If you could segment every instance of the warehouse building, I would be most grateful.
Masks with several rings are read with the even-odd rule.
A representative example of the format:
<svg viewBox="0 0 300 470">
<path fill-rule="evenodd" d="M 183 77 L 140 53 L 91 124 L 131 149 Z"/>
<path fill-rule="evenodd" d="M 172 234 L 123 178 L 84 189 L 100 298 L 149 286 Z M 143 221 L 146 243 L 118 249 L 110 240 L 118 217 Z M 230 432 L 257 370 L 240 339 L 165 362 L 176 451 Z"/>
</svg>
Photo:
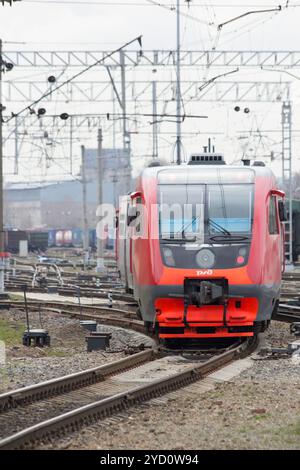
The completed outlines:
<svg viewBox="0 0 300 470">
<path fill-rule="evenodd" d="M 82 168 L 80 174 L 72 180 L 39 184 L 35 183 L 10 183 L 5 186 L 4 195 L 4 219 L 6 228 L 16 228 L 21 230 L 36 229 L 74 229 L 82 226 L 83 202 Z M 125 194 L 130 188 L 131 175 L 129 154 L 122 150 L 102 149 L 103 185 L 103 202 L 113 204 L 117 202 L 120 195 Z M 90 228 L 95 228 L 96 224 L 97 190 L 97 149 L 87 149 L 85 155 L 85 170 L 87 213 Z"/>
</svg>

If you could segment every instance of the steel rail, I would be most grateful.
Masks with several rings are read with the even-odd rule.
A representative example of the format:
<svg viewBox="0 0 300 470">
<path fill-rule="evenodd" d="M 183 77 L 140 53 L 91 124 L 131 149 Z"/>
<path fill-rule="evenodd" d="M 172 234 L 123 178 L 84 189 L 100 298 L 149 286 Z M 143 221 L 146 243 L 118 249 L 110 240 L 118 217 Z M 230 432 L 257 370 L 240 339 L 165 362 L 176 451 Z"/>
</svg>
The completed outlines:
<svg viewBox="0 0 300 470">
<path fill-rule="evenodd" d="M 10 391 L 0 395 L 0 414 L 6 411 L 51 397 L 59 395 L 91 385 L 104 380 L 109 377 L 115 374 L 120 373 L 145 363 L 156 358 L 158 353 L 155 349 L 151 349 L 134 354 L 129 357 L 117 361 L 76 373 L 68 375 L 22 388 Z"/>
<path fill-rule="evenodd" d="M 279 307 L 278 312 L 274 315 L 272 319 L 275 320 L 284 322 L 289 323 L 300 322 L 300 306 L 294 305 L 284 304 L 280 304 Z"/>
<path fill-rule="evenodd" d="M 129 315 L 130 312 L 126 312 L 128 315 L 128 317 L 121 318 L 117 316 L 111 316 L 119 311 L 108 308 L 110 315 L 102 316 L 90 313 L 77 312 L 64 310 L 60 310 L 51 308 L 42 307 L 42 309 L 50 312 L 54 312 L 74 318 L 78 318 L 80 320 L 92 320 L 99 321 L 99 323 L 132 330 L 142 333 L 146 336 L 147 334 L 144 324 L 142 321 L 135 319 L 131 319 Z"/>
<path fill-rule="evenodd" d="M 19 432 L 0 441 L 0 450 L 17 449 L 29 447 L 33 447 L 36 443 L 48 441 L 54 438 L 80 429 L 84 426 L 92 424 L 115 413 L 162 395 L 185 386 L 202 379 L 208 374 L 228 364 L 234 360 L 250 353 L 253 350 L 254 342 L 251 347 L 246 349 L 244 344 L 212 358 L 205 362 L 200 364 L 194 365 L 187 370 L 173 375 L 169 377 L 153 381 L 149 383 L 95 402 L 45 421 Z"/>
<path fill-rule="evenodd" d="M 27 305 L 31 308 L 36 308 L 40 310 L 57 313 L 71 317 L 80 319 L 95 320 L 103 324 L 130 329 L 146 335 L 147 333 L 144 326 L 144 323 L 135 317 L 135 312 L 126 310 L 111 308 L 106 308 L 101 306 L 81 305 L 72 303 L 52 302 L 29 301 Z M 291 305 L 280 303 L 278 312 L 272 316 L 272 320 L 274 320 L 291 323 L 300 321 L 300 306 Z M 3 301 L 2 305 L 6 304 L 16 308 L 24 308 L 24 303 L 20 301 Z"/>
<path fill-rule="evenodd" d="M 111 288 L 103 289 L 105 288 L 88 287 L 84 287 L 80 285 L 72 287 L 68 286 L 63 287 L 56 285 L 51 285 L 51 287 L 57 288 L 57 294 L 62 296 L 71 297 L 78 297 L 78 288 L 80 291 L 80 297 L 92 298 L 107 299 L 108 297 L 108 293 L 112 294 L 113 301 L 118 301 L 130 303 L 136 303 L 134 297 L 129 294 L 126 294 L 119 291 L 115 291 Z M 22 292 L 22 287 L 25 284 L 20 282 L 21 283 L 6 283 L 6 287 L 8 291 L 13 292 Z M 32 287 L 31 285 L 27 285 L 27 292 L 32 293 L 45 293 L 49 295 L 48 288 L 40 287 Z"/>
<path fill-rule="evenodd" d="M 41 307 L 42 309 L 47 308 L 49 311 L 49 308 L 66 310 L 64 309 L 74 310 L 75 312 L 79 310 L 80 312 L 83 310 L 107 314 L 112 313 L 119 314 L 125 316 L 135 313 L 132 311 L 115 308 L 104 307 L 104 306 L 98 304 L 94 305 L 77 304 L 72 302 L 68 303 L 63 301 L 54 301 L 32 300 L 28 300 L 27 303 L 28 307 Z M 4 301 L 6 302 L 1 302 L 2 306 L 6 304 L 16 308 L 24 308 L 24 301 Z"/>
<path fill-rule="evenodd" d="M 152 337 L 145 329 L 143 321 L 137 319 L 134 311 L 123 310 L 119 309 L 102 307 L 93 305 L 80 305 L 72 303 L 59 302 L 28 301 L 28 307 L 32 309 L 36 309 L 39 311 L 45 311 L 51 313 L 56 313 L 81 320 L 95 320 L 102 324 L 133 330 L 148 336 Z M 17 301 L 17 302 L 3 301 L 2 305 L 6 304 L 13 308 L 24 309 L 24 302 Z"/>
</svg>

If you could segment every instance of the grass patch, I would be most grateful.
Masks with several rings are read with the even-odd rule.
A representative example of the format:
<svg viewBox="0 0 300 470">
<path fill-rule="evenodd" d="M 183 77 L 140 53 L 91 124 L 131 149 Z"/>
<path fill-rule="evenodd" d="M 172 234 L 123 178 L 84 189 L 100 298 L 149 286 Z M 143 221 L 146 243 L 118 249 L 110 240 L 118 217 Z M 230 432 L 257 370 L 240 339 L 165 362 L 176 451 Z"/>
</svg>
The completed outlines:
<svg viewBox="0 0 300 470">
<path fill-rule="evenodd" d="M 5 342 L 5 344 L 9 346 L 20 345 L 22 344 L 22 336 L 25 330 L 25 327 L 23 323 L 19 322 L 17 322 L 14 324 L 6 320 L 0 319 L 0 340 Z"/>
<path fill-rule="evenodd" d="M 14 294 L 10 293 L 9 296 L 9 300 L 14 301 L 19 301 L 24 299 L 24 298 L 23 294 Z"/>
<path fill-rule="evenodd" d="M 279 428 L 279 432 L 277 436 L 276 437 L 281 440 L 281 441 L 287 445 L 295 446 L 299 447 L 300 439 L 300 421 L 298 420 L 297 422 L 283 427 Z"/>
<path fill-rule="evenodd" d="M 297 436 L 299 437 L 300 435 L 300 420 L 299 420 L 294 424 L 293 424 L 281 429 L 281 432 L 286 435 L 290 437 Z"/>
<path fill-rule="evenodd" d="M 257 414 L 253 415 L 252 419 L 257 420 L 255 421 L 260 421 L 265 419 L 269 417 L 270 416 L 266 413 L 267 414 Z"/>
<path fill-rule="evenodd" d="M 51 357 L 66 357 L 70 355 L 69 353 L 61 350 L 57 350 L 49 348 L 44 348 L 45 354 L 46 356 Z"/>
<path fill-rule="evenodd" d="M 249 432 L 249 428 L 245 427 L 243 427 L 239 429 L 239 432 L 243 434 L 247 434 Z"/>
<path fill-rule="evenodd" d="M 0 367 L 0 377 L 3 382 L 6 378 L 7 380 L 8 375 L 6 369 Z"/>
</svg>

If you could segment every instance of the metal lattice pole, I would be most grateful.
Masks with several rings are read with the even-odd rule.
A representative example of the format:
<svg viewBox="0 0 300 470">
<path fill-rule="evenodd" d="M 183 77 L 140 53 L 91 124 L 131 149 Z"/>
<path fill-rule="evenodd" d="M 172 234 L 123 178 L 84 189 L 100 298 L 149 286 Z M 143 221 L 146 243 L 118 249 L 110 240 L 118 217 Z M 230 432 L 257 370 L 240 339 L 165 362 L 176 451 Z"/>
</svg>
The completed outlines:
<svg viewBox="0 0 300 470">
<path fill-rule="evenodd" d="M 3 115 L 2 92 L 2 73 L 3 69 L 2 46 L 2 41 L 0 38 L 0 295 L 3 295 L 5 290 L 4 281 L 5 259 L 5 244 L 4 221 L 3 198 Z"/>
<path fill-rule="evenodd" d="M 181 67 L 180 58 L 181 54 L 180 33 L 180 0 L 177 0 L 177 58 L 176 62 L 177 68 L 177 84 L 176 88 L 177 110 L 177 137 L 176 141 L 177 157 L 177 165 L 181 165 L 181 117 L 180 119 L 181 113 Z"/>
<path fill-rule="evenodd" d="M 287 192 L 289 203 L 289 217 L 286 223 L 286 230 L 285 251 L 287 260 L 291 265 L 293 262 L 293 244 L 292 201 L 293 194 L 292 191 L 292 109 L 291 102 L 283 102 L 282 107 L 282 179 L 284 188 L 287 188 Z"/>
</svg>

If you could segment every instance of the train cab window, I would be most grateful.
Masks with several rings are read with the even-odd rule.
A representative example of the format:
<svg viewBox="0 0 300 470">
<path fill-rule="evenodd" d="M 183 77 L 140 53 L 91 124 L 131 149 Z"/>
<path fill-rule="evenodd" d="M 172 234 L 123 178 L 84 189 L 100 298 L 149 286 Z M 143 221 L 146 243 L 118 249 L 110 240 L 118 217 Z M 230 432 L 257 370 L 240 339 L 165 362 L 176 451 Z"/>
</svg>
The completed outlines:
<svg viewBox="0 0 300 470">
<path fill-rule="evenodd" d="M 279 234 L 279 231 L 277 217 L 276 200 L 275 196 L 271 196 L 270 198 L 269 209 L 269 234 L 273 235 L 275 234 Z"/>
<path fill-rule="evenodd" d="M 252 230 L 253 216 L 253 185 L 246 184 L 224 185 L 218 184 L 220 185 L 209 185 L 207 198 L 208 200 L 208 231 L 210 235 L 218 235 L 223 233 L 228 235 L 237 234 L 251 234 Z"/>
<path fill-rule="evenodd" d="M 142 197 L 139 196 L 134 199 L 133 207 L 136 209 L 136 216 L 133 220 L 135 221 L 134 229 L 135 227 L 135 236 L 142 236 L 144 232 L 143 233 L 144 228 L 143 219 L 143 214 L 142 207 L 143 201 Z"/>
<path fill-rule="evenodd" d="M 204 185 L 165 185 L 159 185 L 159 199 L 160 205 L 159 216 L 160 238 L 164 240 L 170 239 L 175 240 L 189 241 L 193 240 L 195 236 L 199 236 L 203 233 L 204 223 L 204 209 L 205 189 Z"/>
</svg>

